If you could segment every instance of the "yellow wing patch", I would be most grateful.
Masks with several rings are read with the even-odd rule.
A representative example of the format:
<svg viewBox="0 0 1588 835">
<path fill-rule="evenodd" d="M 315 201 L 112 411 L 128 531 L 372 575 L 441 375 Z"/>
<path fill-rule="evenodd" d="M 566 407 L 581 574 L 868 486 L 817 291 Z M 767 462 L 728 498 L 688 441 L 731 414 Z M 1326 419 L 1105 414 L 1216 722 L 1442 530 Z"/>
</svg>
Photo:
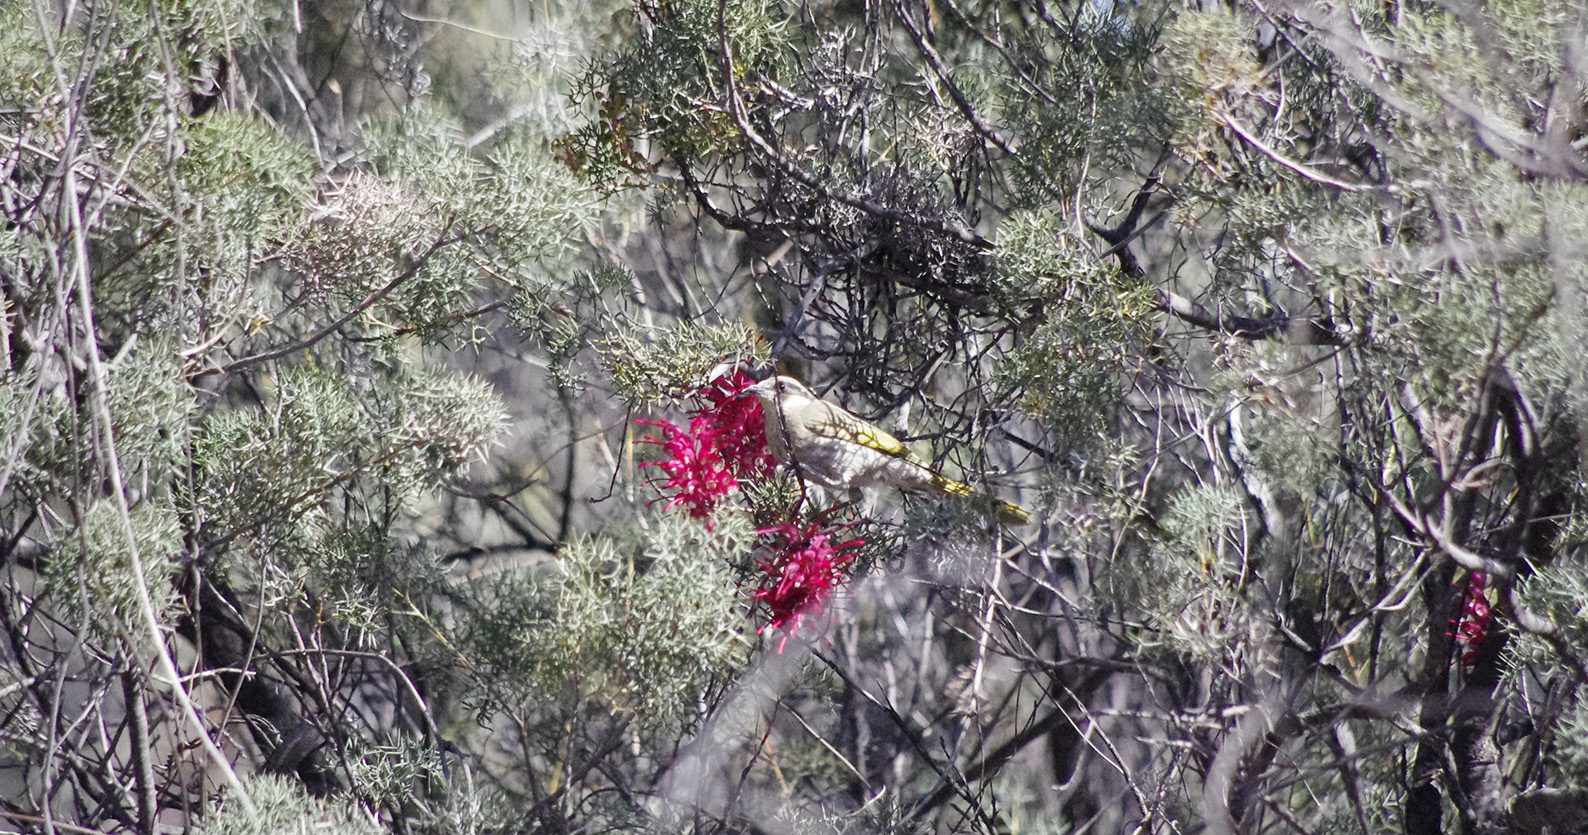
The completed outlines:
<svg viewBox="0 0 1588 835">
<path fill-rule="evenodd" d="M 890 434 L 874 427 L 857 427 L 852 429 L 852 439 L 857 443 L 893 456 L 908 456 L 908 451 L 900 441 Z"/>
<path fill-rule="evenodd" d="M 816 400 L 816 405 L 824 414 L 823 419 L 810 425 L 812 429 L 818 435 L 849 441 L 890 456 L 908 458 L 911 454 L 902 442 L 884 430 L 845 411 L 833 404 Z"/>
<path fill-rule="evenodd" d="M 965 483 L 953 480 L 932 471 L 931 476 L 933 485 L 947 494 L 968 497 L 974 494 L 974 489 Z"/>
</svg>

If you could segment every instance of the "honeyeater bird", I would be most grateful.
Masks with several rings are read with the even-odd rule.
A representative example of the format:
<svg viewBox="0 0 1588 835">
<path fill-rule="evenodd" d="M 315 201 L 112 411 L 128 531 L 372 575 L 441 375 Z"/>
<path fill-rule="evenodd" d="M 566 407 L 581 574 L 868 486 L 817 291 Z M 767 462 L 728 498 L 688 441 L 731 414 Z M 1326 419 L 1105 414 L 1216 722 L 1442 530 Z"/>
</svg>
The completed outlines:
<svg viewBox="0 0 1588 835">
<path fill-rule="evenodd" d="M 772 376 L 742 390 L 756 397 L 763 410 L 768 449 L 780 461 L 795 467 L 800 476 L 825 487 L 857 494 L 860 488 L 886 484 L 906 492 L 966 496 L 978 494 L 970 485 L 945 477 L 914 456 L 897 438 L 871 423 L 856 416 L 836 404 L 821 399 L 799 381 L 786 376 Z M 1030 516 L 1018 505 L 998 500 L 998 518 L 1009 524 L 1025 524 Z"/>
</svg>

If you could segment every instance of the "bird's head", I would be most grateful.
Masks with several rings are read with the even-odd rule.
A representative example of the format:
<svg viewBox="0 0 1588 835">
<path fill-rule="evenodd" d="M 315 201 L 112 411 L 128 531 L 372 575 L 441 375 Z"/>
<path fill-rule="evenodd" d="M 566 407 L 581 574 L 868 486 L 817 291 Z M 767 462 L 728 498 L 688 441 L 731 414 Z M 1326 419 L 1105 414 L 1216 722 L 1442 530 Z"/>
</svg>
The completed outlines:
<svg viewBox="0 0 1588 835">
<path fill-rule="evenodd" d="M 739 396 L 754 396 L 764 404 L 772 403 L 780 393 L 784 395 L 795 394 L 814 399 L 814 394 L 796 379 L 786 376 L 776 375 L 761 380 L 739 391 Z"/>
</svg>

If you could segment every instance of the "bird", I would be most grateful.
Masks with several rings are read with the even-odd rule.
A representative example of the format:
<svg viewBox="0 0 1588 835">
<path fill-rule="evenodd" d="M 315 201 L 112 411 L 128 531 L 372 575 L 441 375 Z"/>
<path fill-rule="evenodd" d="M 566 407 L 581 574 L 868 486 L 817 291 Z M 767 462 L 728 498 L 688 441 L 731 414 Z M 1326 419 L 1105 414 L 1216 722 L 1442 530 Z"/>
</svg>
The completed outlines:
<svg viewBox="0 0 1588 835">
<path fill-rule="evenodd" d="M 944 476 L 914 456 L 897 438 L 877 426 L 816 395 L 798 379 L 775 374 L 742 389 L 743 394 L 756 397 L 762 408 L 768 450 L 781 462 L 794 467 L 798 476 L 830 489 L 847 491 L 853 496 L 866 486 L 889 485 L 905 492 L 970 497 L 980 492 L 969 485 Z M 998 518 L 1008 524 L 1026 524 L 1031 518 L 1018 504 L 997 500 Z"/>
</svg>

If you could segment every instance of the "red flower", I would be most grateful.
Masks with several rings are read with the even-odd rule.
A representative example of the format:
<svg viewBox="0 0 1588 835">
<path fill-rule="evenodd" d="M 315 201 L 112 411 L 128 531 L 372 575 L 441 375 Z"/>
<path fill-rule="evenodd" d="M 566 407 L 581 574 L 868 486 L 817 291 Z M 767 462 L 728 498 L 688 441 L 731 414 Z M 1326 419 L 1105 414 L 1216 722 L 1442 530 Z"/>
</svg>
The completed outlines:
<svg viewBox="0 0 1588 835">
<path fill-rule="evenodd" d="M 777 460 L 768 452 L 765 436 L 765 422 L 760 404 L 755 398 L 740 396 L 740 392 L 755 382 L 746 372 L 737 369 L 718 377 L 699 389 L 696 394 L 706 403 L 693 414 L 697 418 L 709 418 L 719 453 L 724 461 L 732 465 L 737 475 L 759 475 L 771 471 Z"/>
<path fill-rule="evenodd" d="M 739 483 L 719 454 L 714 431 L 697 416 L 687 431 L 669 421 L 639 420 L 635 422 L 662 428 L 665 438 L 645 435 L 639 442 L 658 444 L 664 448 L 668 457 L 662 460 L 642 462 L 641 467 L 653 466 L 661 468 L 668 477 L 659 489 L 668 497 L 666 508 L 685 507 L 692 516 L 698 518 L 710 515 L 718 500 Z"/>
<path fill-rule="evenodd" d="M 1484 591 L 1486 577 L 1483 572 L 1474 571 L 1469 574 L 1468 584 L 1463 594 L 1462 610 L 1459 615 L 1450 619 L 1454 629 L 1452 633 L 1457 645 L 1462 647 L 1461 663 L 1468 666 L 1474 663 L 1493 616 L 1492 606 Z"/>
<path fill-rule="evenodd" d="M 835 532 L 821 530 L 821 517 L 803 524 L 787 521 L 759 531 L 768 536 L 769 555 L 758 561 L 757 566 L 763 576 L 750 598 L 767 609 L 765 626 L 783 629 L 787 635 L 797 630 L 803 619 L 821 614 L 832 591 L 848 581 L 853 564 L 863 540 L 854 539 L 834 544 Z"/>
<path fill-rule="evenodd" d="M 746 373 L 737 370 L 718 377 L 700 388 L 695 395 L 705 402 L 692 413 L 688 431 L 667 420 L 637 420 L 642 424 L 660 427 L 665 437 L 645 436 L 639 442 L 660 445 L 667 455 L 666 459 L 644 462 L 641 466 L 658 466 L 669 476 L 658 488 L 668 499 L 666 508 L 685 507 L 691 515 L 698 518 L 710 515 L 720 499 L 738 485 L 740 476 L 765 474 L 777 463 L 766 449 L 764 422 L 759 403 L 752 398 L 740 397 L 738 392 L 754 382 Z"/>
</svg>

